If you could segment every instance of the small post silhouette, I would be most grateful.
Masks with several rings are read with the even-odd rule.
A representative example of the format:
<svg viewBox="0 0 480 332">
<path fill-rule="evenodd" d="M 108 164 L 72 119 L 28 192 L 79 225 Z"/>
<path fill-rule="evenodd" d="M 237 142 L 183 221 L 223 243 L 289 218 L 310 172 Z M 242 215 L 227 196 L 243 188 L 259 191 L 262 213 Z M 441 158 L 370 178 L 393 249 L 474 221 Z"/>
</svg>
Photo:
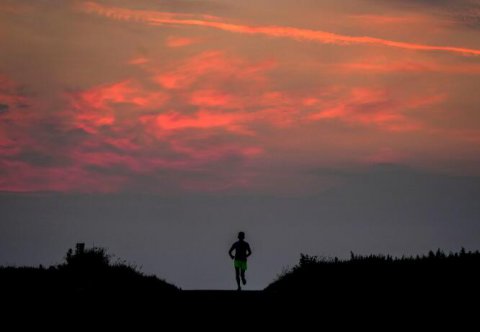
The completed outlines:
<svg viewBox="0 0 480 332">
<path fill-rule="evenodd" d="M 85 245 L 85 243 L 77 243 L 76 246 L 76 255 L 80 255 L 84 253 Z"/>
</svg>

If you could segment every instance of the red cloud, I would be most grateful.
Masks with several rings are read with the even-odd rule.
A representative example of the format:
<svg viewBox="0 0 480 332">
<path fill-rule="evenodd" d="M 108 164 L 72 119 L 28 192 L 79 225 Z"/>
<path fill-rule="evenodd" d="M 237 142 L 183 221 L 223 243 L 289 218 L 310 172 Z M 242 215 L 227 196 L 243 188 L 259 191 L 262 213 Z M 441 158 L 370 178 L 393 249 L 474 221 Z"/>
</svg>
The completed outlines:
<svg viewBox="0 0 480 332">
<path fill-rule="evenodd" d="M 234 24 L 208 20 L 204 17 L 196 17 L 193 15 L 177 14 L 153 11 L 139 10 L 132 10 L 123 8 L 106 6 L 92 2 L 87 2 L 82 4 L 79 8 L 88 13 L 93 13 L 114 19 L 143 22 L 154 25 L 177 25 L 200 26 L 208 27 L 230 32 L 252 35 L 262 35 L 271 37 L 310 41 L 328 44 L 346 45 L 351 44 L 357 44 L 392 47 L 409 50 L 426 51 L 438 51 L 447 52 L 465 55 L 480 55 L 480 50 L 476 49 L 446 46 L 437 46 L 413 43 L 393 41 L 385 39 L 366 36 L 359 37 L 343 35 L 322 31 L 280 26 L 253 26 Z"/>
<path fill-rule="evenodd" d="M 250 135 L 253 133 L 246 129 L 243 124 L 249 120 L 249 114 L 239 113 L 215 112 L 211 111 L 201 110 L 192 115 L 185 115 L 175 112 L 171 112 L 154 116 L 150 115 L 143 116 L 141 119 L 142 122 L 151 128 L 152 132 L 161 138 L 170 131 L 197 129 L 205 130 L 210 129 L 220 129 L 232 132 L 233 133 Z"/>
</svg>

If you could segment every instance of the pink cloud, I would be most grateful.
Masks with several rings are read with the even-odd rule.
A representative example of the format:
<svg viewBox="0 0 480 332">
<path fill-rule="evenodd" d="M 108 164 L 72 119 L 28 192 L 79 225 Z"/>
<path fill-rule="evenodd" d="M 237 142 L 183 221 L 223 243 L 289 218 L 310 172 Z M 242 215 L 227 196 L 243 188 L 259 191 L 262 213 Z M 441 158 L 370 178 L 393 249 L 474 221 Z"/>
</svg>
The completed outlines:
<svg viewBox="0 0 480 332">
<path fill-rule="evenodd" d="M 196 82 L 201 79 L 203 85 L 218 83 L 220 81 L 237 79 L 243 81 L 248 81 L 252 84 L 257 84 L 264 80 L 263 73 L 271 69 L 275 66 L 275 62 L 271 60 L 264 61 L 256 63 L 249 63 L 239 57 L 230 55 L 226 56 L 222 51 L 206 51 L 180 62 L 173 69 L 157 73 L 153 78 L 158 84 L 167 89 L 186 89 Z"/>
<path fill-rule="evenodd" d="M 225 68 L 229 68 L 228 63 L 221 52 L 215 51 L 208 51 L 191 58 L 190 59 L 174 69 L 168 72 L 163 72 L 157 75 L 154 79 L 155 81 L 165 88 L 169 89 L 184 88 L 188 87 L 200 77 L 208 73 L 217 72 Z"/>
<path fill-rule="evenodd" d="M 267 136 L 271 133 L 281 138 L 291 129 L 296 132 L 310 131 L 310 135 L 298 140 L 316 142 L 315 123 L 333 121 L 346 127 L 359 126 L 384 134 L 391 132 L 401 133 L 421 129 L 432 129 L 411 115 L 442 103 L 446 99 L 446 95 L 422 92 L 418 94 L 386 88 L 362 86 L 351 88 L 347 85 L 326 85 L 305 90 L 292 90 L 276 83 L 277 76 L 270 76 L 271 70 L 279 64 L 272 60 L 255 61 L 219 51 L 206 51 L 166 65 L 157 65 L 154 61 L 144 62 L 135 71 L 144 75 L 139 79 L 127 78 L 66 94 L 66 110 L 55 115 L 61 130 L 83 129 L 85 133 L 72 144 L 60 151 L 68 166 L 43 166 L 33 165 L 17 157 L 30 146 L 43 153 L 55 150 L 52 146 L 41 147 L 36 142 L 35 121 L 18 107 L 19 114 L 30 121 L 17 121 L 25 126 L 23 137 L 12 137 L 0 127 L 0 153 L 7 157 L 0 160 L 8 175 L 0 184 L 0 189 L 21 191 L 36 190 L 80 191 L 120 191 L 135 185 L 139 178 L 152 177 L 152 188 L 158 180 L 155 176 L 160 169 L 171 177 L 171 186 L 187 190 L 213 191 L 255 187 L 258 175 L 248 167 L 269 155 L 269 148 L 279 154 L 288 152 L 281 143 L 271 141 Z M 15 84 L 5 80 L 0 91 L 0 101 L 10 105 L 34 104 L 31 100 L 20 95 Z M 401 158 L 393 147 L 383 149 L 365 157 L 364 162 L 388 162 Z M 44 120 L 46 114 L 35 110 L 34 114 Z M 296 141 L 285 136 L 285 141 Z M 294 142 L 289 148 L 298 148 Z"/>
<path fill-rule="evenodd" d="M 168 99 L 168 95 L 160 91 L 148 91 L 133 80 L 124 80 L 116 83 L 102 85 L 91 88 L 87 90 L 74 93 L 69 96 L 72 106 L 75 111 L 75 125 L 89 132 L 96 132 L 99 127 L 106 126 L 113 126 L 116 120 L 116 109 L 123 104 L 125 104 L 137 109 L 146 110 L 153 110 L 163 106 Z"/>
<path fill-rule="evenodd" d="M 375 89 L 374 88 L 354 88 L 349 91 L 346 96 L 343 94 L 337 97 L 332 101 L 322 103 L 319 107 L 320 111 L 310 113 L 307 117 L 308 120 L 315 121 L 327 121 L 337 120 L 350 125 L 374 126 L 380 129 L 388 131 L 399 132 L 418 130 L 424 128 L 424 124 L 412 118 L 407 114 L 410 109 L 415 109 L 435 105 L 444 101 L 446 97 L 444 94 L 418 97 L 410 97 L 406 99 L 401 99 L 392 95 L 386 89 Z"/>
<path fill-rule="evenodd" d="M 155 108 L 163 105 L 168 97 L 166 94 L 157 91 L 153 92 L 146 91 L 137 83 L 133 80 L 124 80 L 117 83 L 103 85 L 95 87 L 77 94 L 77 99 L 78 103 L 95 109 L 104 110 L 112 109 L 112 105 L 125 103 L 144 108 Z"/>
</svg>

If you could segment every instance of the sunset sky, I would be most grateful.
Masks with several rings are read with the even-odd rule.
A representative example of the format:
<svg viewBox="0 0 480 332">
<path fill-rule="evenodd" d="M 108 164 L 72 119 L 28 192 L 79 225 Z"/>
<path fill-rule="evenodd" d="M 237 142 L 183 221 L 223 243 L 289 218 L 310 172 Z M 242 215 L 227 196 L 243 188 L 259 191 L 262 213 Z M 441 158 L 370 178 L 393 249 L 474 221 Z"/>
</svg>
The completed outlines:
<svg viewBox="0 0 480 332">
<path fill-rule="evenodd" d="M 116 1 L 0 0 L 0 264 L 54 264 L 76 240 L 107 247 L 114 253 L 184 288 L 227 288 L 235 285 L 226 251 L 240 229 L 245 231 L 254 251 L 250 268 L 252 289 L 265 287 L 286 265 L 294 265 L 300 253 L 347 257 L 350 250 L 361 253 L 416 254 L 441 247 L 446 250 L 480 249 L 480 0 L 120 0 Z"/>
</svg>

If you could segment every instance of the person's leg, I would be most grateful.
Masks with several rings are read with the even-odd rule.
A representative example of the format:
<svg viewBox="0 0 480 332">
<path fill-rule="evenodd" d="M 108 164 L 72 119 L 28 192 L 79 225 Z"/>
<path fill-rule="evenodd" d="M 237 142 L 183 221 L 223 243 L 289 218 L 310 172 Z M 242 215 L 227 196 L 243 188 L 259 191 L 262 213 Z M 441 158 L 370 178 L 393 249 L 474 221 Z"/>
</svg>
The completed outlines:
<svg viewBox="0 0 480 332">
<path fill-rule="evenodd" d="M 243 268 L 241 271 L 241 277 L 243 285 L 244 285 L 246 284 L 245 271 Z"/>
<path fill-rule="evenodd" d="M 237 267 L 235 267 L 235 271 L 237 286 L 237 290 L 241 290 L 240 281 L 240 269 Z"/>
</svg>

